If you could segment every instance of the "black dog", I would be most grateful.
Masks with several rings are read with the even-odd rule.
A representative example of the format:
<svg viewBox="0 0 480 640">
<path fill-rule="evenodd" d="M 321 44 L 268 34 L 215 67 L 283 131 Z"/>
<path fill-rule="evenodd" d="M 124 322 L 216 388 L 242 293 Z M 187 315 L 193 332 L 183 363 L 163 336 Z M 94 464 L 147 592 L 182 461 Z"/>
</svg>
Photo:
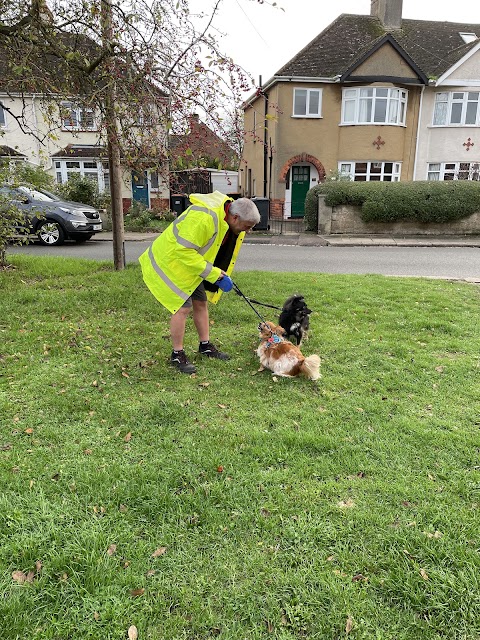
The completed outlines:
<svg viewBox="0 0 480 640">
<path fill-rule="evenodd" d="M 287 299 L 283 306 L 279 319 L 279 325 L 285 330 L 287 339 L 291 336 L 296 337 L 297 346 L 300 346 L 304 337 L 307 337 L 307 333 L 309 328 L 309 316 L 313 311 L 307 307 L 303 296 L 299 294 L 295 294 Z"/>
</svg>

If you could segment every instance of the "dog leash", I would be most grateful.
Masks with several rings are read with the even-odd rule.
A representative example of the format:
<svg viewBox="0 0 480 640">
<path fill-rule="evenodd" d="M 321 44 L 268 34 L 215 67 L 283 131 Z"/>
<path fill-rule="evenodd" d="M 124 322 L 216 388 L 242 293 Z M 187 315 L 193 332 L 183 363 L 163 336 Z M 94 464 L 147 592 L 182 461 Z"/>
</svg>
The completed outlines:
<svg viewBox="0 0 480 640">
<path fill-rule="evenodd" d="M 232 280 L 233 286 L 234 289 L 237 294 L 238 295 L 243 298 L 252 309 L 257 316 L 259 317 L 262 322 L 262 323 L 266 325 L 266 321 L 263 317 L 253 305 L 251 300 L 245 296 L 236 283 Z"/>
</svg>

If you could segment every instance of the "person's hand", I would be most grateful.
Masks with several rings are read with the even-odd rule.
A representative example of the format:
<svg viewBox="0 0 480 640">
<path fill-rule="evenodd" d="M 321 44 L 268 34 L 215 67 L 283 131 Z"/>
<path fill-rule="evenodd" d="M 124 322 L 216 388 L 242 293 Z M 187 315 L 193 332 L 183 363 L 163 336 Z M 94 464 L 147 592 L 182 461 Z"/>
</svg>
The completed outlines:
<svg viewBox="0 0 480 640">
<path fill-rule="evenodd" d="M 233 283 L 231 278 L 227 275 L 225 275 L 227 274 L 223 275 L 218 279 L 216 283 L 219 288 L 220 289 L 225 292 L 227 292 L 231 291 L 233 287 Z"/>
</svg>

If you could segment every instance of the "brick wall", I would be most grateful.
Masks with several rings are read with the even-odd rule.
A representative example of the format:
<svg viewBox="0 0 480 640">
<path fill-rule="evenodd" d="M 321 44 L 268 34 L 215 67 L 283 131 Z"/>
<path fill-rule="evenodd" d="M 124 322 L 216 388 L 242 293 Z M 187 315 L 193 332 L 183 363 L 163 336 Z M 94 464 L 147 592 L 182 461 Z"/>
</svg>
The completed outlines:
<svg viewBox="0 0 480 640">
<path fill-rule="evenodd" d="M 275 218 L 282 219 L 284 211 L 284 205 L 285 199 L 272 199 L 270 202 L 270 217 Z"/>
</svg>

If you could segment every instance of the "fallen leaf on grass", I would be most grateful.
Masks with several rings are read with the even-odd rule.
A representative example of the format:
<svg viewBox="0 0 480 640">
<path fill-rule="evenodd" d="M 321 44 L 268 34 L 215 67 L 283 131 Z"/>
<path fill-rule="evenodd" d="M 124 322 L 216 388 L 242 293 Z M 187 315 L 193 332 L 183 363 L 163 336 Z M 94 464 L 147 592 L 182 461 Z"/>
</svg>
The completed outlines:
<svg viewBox="0 0 480 640">
<path fill-rule="evenodd" d="M 440 373 L 443 373 L 444 369 L 444 367 L 442 366 L 439 366 L 435 367 L 435 370 Z"/>
<path fill-rule="evenodd" d="M 12 573 L 12 579 L 19 584 L 30 583 L 34 582 L 33 581 L 35 576 L 35 572 L 31 571 L 30 570 L 27 574 L 22 571 L 17 570 Z"/>
<path fill-rule="evenodd" d="M 439 539 L 440 538 L 443 536 L 443 533 L 437 530 L 433 533 L 425 531 L 422 533 L 425 535 L 429 538 Z"/>
<path fill-rule="evenodd" d="M 117 549 L 117 545 L 116 544 L 112 544 L 108 547 L 107 551 L 107 555 L 111 556 L 115 554 Z"/>
<path fill-rule="evenodd" d="M 133 433 L 129 432 L 125 435 L 124 440 L 125 442 L 129 442 L 131 440 L 132 434 Z"/>
<path fill-rule="evenodd" d="M 146 577 L 150 577 L 156 574 L 156 570 L 151 569 L 146 572 Z"/>
<path fill-rule="evenodd" d="M 33 428 L 27 428 L 26 430 L 25 428 L 25 433 L 29 435 L 33 434 Z"/>
<path fill-rule="evenodd" d="M 363 582 L 368 582 L 368 578 L 363 575 L 363 574 L 360 573 L 355 575 L 352 578 L 352 582 L 358 582 L 362 581 Z"/>
<path fill-rule="evenodd" d="M 138 597 L 144 594 L 145 593 L 145 589 L 143 588 L 138 588 L 140 589 L 135 589 L 130 591 L 130 595 L 133 597 Z"/>
<path fill-rule="evenodd" d="M 217 404 L 218 407 L 222 409 L 226 409 L 227 407 L 226 405 L 222 404 Z"/>
<path fill-rule="evenodd" d="M 346 622 L 345 633 L 348 634 L 352 631 L 353 625 L 353 619 L 350 617 L 348 617 Z"/>
<path fill-rule="evenodd" d="M 159 547 L 161 548 L 157 548 L 152 554 L 152 557 L 157 558 L 155 557 L 159 557 L 165 554 L 167 550 L 167 548 L 165 547 Z"/>
<path fill-rule="evenodd" d="M 93 615 L 93 616 L 95 620 L 95 621 L 99 621 L 101 617 L 99 612 L 95 611 Z"/>
<path fill-rule="evenodd" d="M 424 580 L 429 580 L 429 577 L 426 571 L 422 568 L 420 570 L 420 574 Z"/>
<path fill-rule="evenodd" d="M 350 498 L 346 499 L 348 500 L 343 500 L 337 503 L 337 506 L 341 508 L 351 508 L 355 506 L 355 505 L 354 501 Z"/>
<path fill-rule="evenodd" d="M 138 631 L 135 625 L 131 625 L 128 630 L 128 639 L 131 640 L 137 640 L 138 638 Z"/>
</svg>

